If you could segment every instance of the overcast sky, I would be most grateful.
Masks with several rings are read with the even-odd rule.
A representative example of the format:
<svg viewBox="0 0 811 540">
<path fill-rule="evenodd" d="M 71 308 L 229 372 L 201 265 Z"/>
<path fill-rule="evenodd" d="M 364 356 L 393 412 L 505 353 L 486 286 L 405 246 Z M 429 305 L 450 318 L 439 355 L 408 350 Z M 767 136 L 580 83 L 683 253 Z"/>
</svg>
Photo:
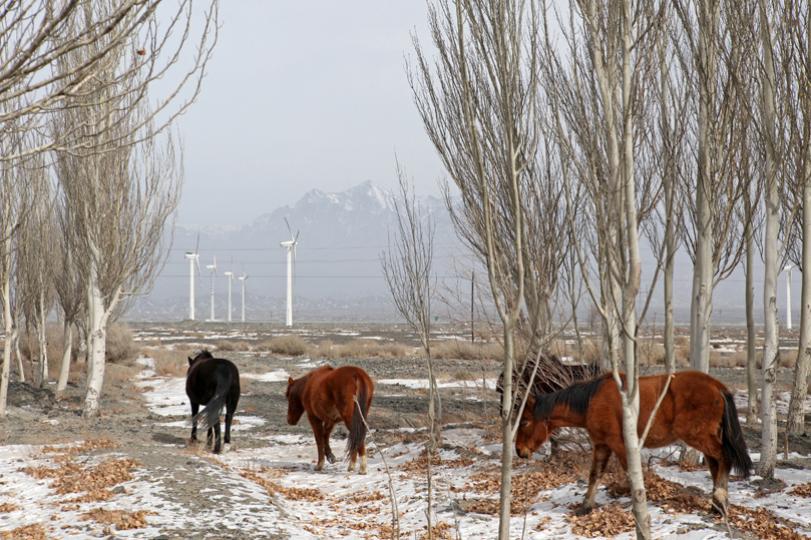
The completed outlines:
<svg viewBox="0 0 811 540">
<path fill-rule="evenodd" d="M 243 224 L 281 205 L 291 203 L 312 187 L 335 192 L 369 179 L 386 188 L 394 185 L 394 151 L 408 168 L 422 194 L 437 194 L 442 168 L 425 134 L 412 100 L 404 69 L 404 55 L 411 54 L 411 31 L 426 36 L 426 6 L 421 0 L 386 2 L 378 0 L 329 1 L 231 0 L 220 3 L 222 31 L 200 98 L 178 125 L 185 149 L 185 185 L 178 218 L 180 224 Z"/>
</svg>

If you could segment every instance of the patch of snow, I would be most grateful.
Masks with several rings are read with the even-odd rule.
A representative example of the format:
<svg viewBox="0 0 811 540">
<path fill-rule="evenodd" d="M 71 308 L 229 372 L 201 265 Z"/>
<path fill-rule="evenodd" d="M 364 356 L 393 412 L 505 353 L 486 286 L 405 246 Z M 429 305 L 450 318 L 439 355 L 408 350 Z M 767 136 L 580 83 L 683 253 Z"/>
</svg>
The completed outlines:
<svg viewBox="0 0 811 540">
<path fill-rule="evenodd" d="M 240 375 L 241 378 L 263 382 L 285 382 L 288 380 L 289 376 L 288 372 L 284 370 L 276 370 L 259 374 L 253 373 L 244 373 Z"/>
</svg>

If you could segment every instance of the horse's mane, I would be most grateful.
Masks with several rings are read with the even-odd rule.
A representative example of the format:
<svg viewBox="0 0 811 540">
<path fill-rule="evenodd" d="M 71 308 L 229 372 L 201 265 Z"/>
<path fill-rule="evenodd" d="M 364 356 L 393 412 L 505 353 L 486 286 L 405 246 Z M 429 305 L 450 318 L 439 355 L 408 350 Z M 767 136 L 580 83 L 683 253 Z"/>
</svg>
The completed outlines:
<svg viewBox="0 0 811 540">
<path fill-rule="evenodd" d="M 606 374 L 590 380 L 576 383 L 568 387 L 552 393 L 537 395 L 533 415 L 536 420 L 543 420 L 547 419 L 556 405 L 563 404 L 567 406 L 576 413 L 585 413 L 592 398 L 609 375 Z"/>
<path fill-rule="evenodd" d="M 309 378 L 311 373 L 308 373 L 295 380 L 287 387 L 286 394 L 286 398 L 294 397 L 298 399 L 301 398 L 300 394 L 302 393 L 304 386 Z"/>
<path fill-rule="evenodd" d="M 214 358 L 211 352 L 207 349 L 203 349 L 193 358 L 198 359 L 212 359 Z"/>
</svg>

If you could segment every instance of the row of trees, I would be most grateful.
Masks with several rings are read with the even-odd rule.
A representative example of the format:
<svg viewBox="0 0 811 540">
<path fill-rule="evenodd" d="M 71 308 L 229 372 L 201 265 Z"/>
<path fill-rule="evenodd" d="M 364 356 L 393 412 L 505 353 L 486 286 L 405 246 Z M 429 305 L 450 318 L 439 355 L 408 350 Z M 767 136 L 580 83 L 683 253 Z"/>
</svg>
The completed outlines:
<svg viewBox="0 0 811 540">
<path fill-rule="evenodd" d="M 85 416 L 98 414 L 106 357 L 106 327 L 126 309 L 128 299 L 150 284 L 165 255 L 164 227 L 176 208 L 182 179 L 181 156 L 168 126 L 194 102 L 217 38 L 217 0 L 207 0 L 204 5 L 190 0 L 170 3 L 159 0 L 42 0 L 9 3 L 0 19 L 0 208 L 4 225 L 0 241 L 0 288 L 5 336 L 0 384 L 0 414 L 5 414 L 12 355 L 16 350 L 18 377 L 25 378 L 18 342 L 21 332 L 38 343 L 31 358 L 33 383 L 42 387 L 49 375 L 45 324 L 55 308 L 63 323 L 65 338 L 57 391 L 64 391 L 68 382 L 75 327 L 87 348 Z M 175 81 L 167 92 L 157 98 L 153 88 L 158 78 Z"/>
<path fill-rule="evenodd" d="M 603 321 L 604 360 L 621 389 L 625 446 L 638 537 L 650 538 L 637 430 L 638 411 L 639 331 L 657 282 L 662 279 L 665 310 L 664 348 L 666 369 L 675 370 L 673 303 L 675 254 L 682 248 L 693 262 L 690 326 L 690 359 L 693 368 L 708 372 L 713 288 L 743 263 L 745 269 L 748 345 L 749 421 L 762 423 L 761 476 L 773 477 L 777 444 L 777 420 L 773 392 L 779 350 L 776 293 L 777 274 L 788 259 L 803 270 L 811 261 L 811 22 L 808 3 L 791 0 L 660 0 L 570 0 L 566 6 L 550 6 L 543 0 L 438 0 L 429 6 L 430 51 L 415 37 L 415 58 L 408 71 L 416 107 L 448 174 L 447 200 L 457 231 L 486 266 L 492 300 L 504 331 L 503 437 L 500 538 L 508 538 L 513 440 L 524 397 L 513 395 L 511 374 L 575 316 L 583 289 Z M 412 211 L 401 213 L 398 250 L 388 255 L 390 282 L 404 314 L 424 333 L 423 314 L 431 311 L 425 297 L 432 284 L 419 243 L 421 230 Z M 787 428 L 793 434 L 805 430 L 805 401 L 811 353 L 811 272 L 803 272 L 801 334 Z M 765 261 L 763 300 L 765 327 L 759 402 L 755 350 L 753 266 L 758 255 Z M 645 268 L 647 292 L 643 295 L 641 246 L 648 245 L 655 262 Z M 571 316 L 557 316 L 565 305 L 571 306 Z"/>
</svg>

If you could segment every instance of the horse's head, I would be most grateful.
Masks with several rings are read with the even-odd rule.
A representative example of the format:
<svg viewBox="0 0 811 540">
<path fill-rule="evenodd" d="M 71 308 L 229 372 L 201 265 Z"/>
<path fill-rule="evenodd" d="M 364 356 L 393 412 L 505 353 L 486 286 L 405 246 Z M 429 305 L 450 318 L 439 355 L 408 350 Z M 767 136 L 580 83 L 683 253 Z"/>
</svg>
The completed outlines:
<svg viewBox="0 0 811 540">
<path fill-rule="evenodd" d="M 210 359 L 214 357 L 206 348 L 193 357 L 187 357 L 188 363 L 187 374 L 195 364 L 204 359 Z"/>
<path fill-rule="evenodd" d="M 296 382 L 293 378 L 289 377 L 286 392 L 286 396 L 288 403 L 287 421 L 289 425 L 296 425 L 299 421 L 304 412 L 304 407 L 302 403 L 301 398 L 297 391 L 293 388 Z"/>
<path fill-rule="evenodd" d="M 526 404 L 521 416 L 520 421 L 519 428 L 516 435 L 515 449 L 518 456 L 527 459 L 549 438 L 549 429 L 547 420 L 543 419 L 535 419 L 534 412 L 536 401 L 534 396 L 530 395 L 527 399 Z"/>
</svg>

